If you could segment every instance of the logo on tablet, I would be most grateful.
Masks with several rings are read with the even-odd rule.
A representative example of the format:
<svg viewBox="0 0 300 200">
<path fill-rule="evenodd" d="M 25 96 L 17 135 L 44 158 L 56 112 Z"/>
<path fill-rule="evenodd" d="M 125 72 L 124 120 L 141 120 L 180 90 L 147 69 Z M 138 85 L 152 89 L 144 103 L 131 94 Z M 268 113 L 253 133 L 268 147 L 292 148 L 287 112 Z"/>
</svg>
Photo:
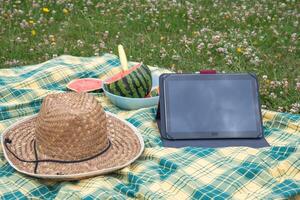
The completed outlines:
<svg viewBox="0 0 300 200">
<path fill-rule="evenodd" d="M 218 134 L 218 132 L 211 132 L 211 136 L 217 136 Z"/>
</svg>

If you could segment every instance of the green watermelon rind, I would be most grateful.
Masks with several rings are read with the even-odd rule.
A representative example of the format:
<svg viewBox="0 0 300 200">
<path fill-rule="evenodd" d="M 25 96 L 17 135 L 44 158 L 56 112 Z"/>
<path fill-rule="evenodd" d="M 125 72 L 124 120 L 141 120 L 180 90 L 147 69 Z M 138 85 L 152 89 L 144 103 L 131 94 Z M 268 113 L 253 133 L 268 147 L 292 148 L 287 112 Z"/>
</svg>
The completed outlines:
<svg viewBox="0 0 300 200">
<path fill-rule="evenodd" d="M 132 73 L 128 75 L 126 76 L 128 77 L 124 77 L 123 80 L 127 80 L 128 84 L 129 87 L 126 89 L 130 89 L 130 92 L 131 90 L 133 94 L 131 95 L 133 96 L 128 96 L 126 97 L 131 97 L 138 98 L 139 96 L 138 92 L 137 94 L 137 89 L 135 84 L 134 83 L 133 79 L 135 78 L 131 76 L 133 76 Z M 123 93 L 121 93 L 121 96 L 127 96 Z"/>
<path fill-rule="evenodd" d="M 116 95 L 125 97 L 136 98 L 143 98 L 147 96 L 151 90 L 152 86 L 152 79 L 151 72 L 147 65 L 142 64 L 142 65 L 132 72 L 124 77 L 114 82 L 106 84 L 104 84 L 105 89 L 109 92 Z"/>
<path fill-rule="evenodd" d="M 138 78 L 141 83 L 142 87 L 146 90 L 149 88 L 149 84 L 148 86 L 147 83 L 145 79 L 145 76 L 143 75 L 144 71 L 142 69 L 138 68 L 136 72 L 140 73 L 143 78 L 143 79 Z M 151 87 L 152 85 L 152 77 L 151 79 Z"/>
</svg>

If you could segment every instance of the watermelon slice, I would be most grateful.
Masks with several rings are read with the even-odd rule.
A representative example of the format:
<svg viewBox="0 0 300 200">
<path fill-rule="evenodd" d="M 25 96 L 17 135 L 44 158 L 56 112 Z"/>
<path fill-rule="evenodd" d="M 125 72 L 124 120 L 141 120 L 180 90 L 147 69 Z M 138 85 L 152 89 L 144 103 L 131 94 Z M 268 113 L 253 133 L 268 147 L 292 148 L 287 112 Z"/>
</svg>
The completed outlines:
<svg viewBox="0 0 300 200">
<path fill-rule="evenodd" d="M 122 71 L 111 77 L 105 80 L 104 84 L 104 88 L 109 92 L 113 94 L 125 97 L 138 98 L 144 98 L 151 91 L 152 85 L 152 79 L 151 72 L 147 65 L 145 65 L 141 63 L 140 63 L 136 65 L 127 70 Z"/>
<path fill-rule="evenodd" d="M 102 89 L 103 83 L 103 81 L 99 79 L 93 78 L 83 78 L 81 79 L 77 79 L 73 80 L 67 84 L 67 88 L 76 92 L 88 92 L 97 90 Z"/>
</svg>

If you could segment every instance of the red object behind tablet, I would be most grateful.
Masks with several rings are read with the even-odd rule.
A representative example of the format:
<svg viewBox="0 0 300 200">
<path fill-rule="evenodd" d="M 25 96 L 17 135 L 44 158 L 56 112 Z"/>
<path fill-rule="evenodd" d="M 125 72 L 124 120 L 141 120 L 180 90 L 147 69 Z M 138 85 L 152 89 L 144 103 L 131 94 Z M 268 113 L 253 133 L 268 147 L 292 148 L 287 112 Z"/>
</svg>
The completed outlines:
<svg viewBox="0 0 300 200">
<path fill-rule="evenodd" d="M 200 74 L 215 74 L 218 72 L 215 70 L 200 70 L 200 72 L 199 70 Z"/>
</svg>

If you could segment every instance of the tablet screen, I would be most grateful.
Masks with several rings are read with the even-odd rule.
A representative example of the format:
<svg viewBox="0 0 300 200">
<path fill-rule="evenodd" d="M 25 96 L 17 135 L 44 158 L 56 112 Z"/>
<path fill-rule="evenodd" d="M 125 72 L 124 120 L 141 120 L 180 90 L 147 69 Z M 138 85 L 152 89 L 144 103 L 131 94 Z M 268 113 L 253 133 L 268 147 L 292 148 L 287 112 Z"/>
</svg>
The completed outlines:
<svg viewBox="0 0 300 200">
<path fill-rule="evenodd" d="M 259 136 L 261 127 L 259 107 L 256 79 L 248 75 L 240 77 L 239 76 L 205 75 L 191 75 L 190 77 L 177 75 L 166 78 L 165 84 L 165 102 L 167 102 L 165 106 L 166 130 L 174 139 L 201 138 L 254 138 Z"/>
</svg>

